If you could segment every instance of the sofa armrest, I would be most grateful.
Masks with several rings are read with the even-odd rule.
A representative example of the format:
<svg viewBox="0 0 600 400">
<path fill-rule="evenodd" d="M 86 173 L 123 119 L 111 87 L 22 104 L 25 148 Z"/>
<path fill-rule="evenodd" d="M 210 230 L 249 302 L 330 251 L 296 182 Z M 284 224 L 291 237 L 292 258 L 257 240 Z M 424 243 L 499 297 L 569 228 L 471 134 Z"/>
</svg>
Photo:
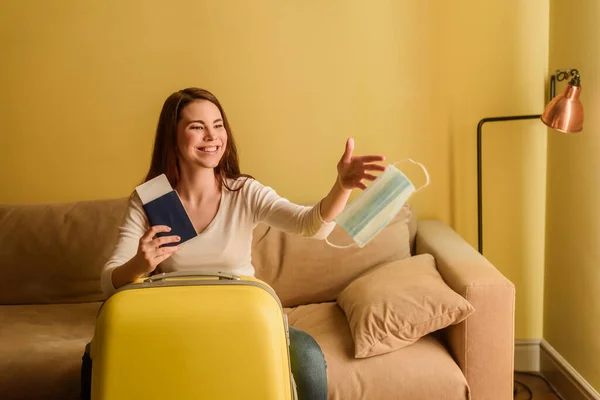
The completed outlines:
<svg viewBox="0 0 600 400">
<path fill-rule="evenodd" d="M 473 400 L 508 399 L 513 398 L 515 286 L 497 270 L 494 266 L 452 229 L 440 221 L 425 220 L 418 223 L 415 247 L 416 254 L 428 253 L 434 256 L 438 270 L 447 284 L 471 303 L 475 308 L 475 312 L 461 323 L 447 328 L 444 332 L 451 352 L 464 374 L 471 389 L 471 396 Z"/>
</svg>

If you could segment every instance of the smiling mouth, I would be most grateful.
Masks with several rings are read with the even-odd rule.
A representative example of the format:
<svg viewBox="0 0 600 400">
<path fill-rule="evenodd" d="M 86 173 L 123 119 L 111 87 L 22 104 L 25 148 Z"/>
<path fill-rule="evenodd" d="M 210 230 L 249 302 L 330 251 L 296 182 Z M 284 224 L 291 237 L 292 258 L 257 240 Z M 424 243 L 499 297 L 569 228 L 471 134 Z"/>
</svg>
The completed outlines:
<svg viewBox="0 0 600 400">
<path fill-rule="evenodd" d="M 220 147 L 221 146 L 207 146 L 205 147 L 201 147 L 197 148 L 199 151 L 207 154 L 213 154 L 217 153 Z"/>
</svg>

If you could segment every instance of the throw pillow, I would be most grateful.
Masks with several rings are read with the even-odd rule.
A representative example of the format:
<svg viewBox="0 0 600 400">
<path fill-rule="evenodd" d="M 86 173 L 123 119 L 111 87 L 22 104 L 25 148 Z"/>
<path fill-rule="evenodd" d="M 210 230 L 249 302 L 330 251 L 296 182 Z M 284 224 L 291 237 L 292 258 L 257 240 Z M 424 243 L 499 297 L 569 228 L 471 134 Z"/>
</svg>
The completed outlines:
<svg viewBox="0 0 600 400">
<path fill-rule="evenodd" d="M 346 315 L 354 341 L 356 358 L 365 358 L 387 353 L 408 346 L 427 334 L 462 321 L 474 312 L 474 307 L 464 298 L 447 286 L 437 269 L 434 258 L 428 253 L 390 262 L 366 273 L 349 284 L 338 296 L 337 302 Z"/>
</svg>

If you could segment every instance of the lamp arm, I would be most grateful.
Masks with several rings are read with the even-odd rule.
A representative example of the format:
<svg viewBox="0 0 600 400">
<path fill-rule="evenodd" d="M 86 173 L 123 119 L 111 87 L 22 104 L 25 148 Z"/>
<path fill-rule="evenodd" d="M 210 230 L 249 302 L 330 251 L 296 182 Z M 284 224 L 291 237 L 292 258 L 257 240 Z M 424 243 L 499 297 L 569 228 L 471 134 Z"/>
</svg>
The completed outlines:
<svg viewBox="0 0 600 400">
<path fill-rule="evenodd" d="M 485 118 L 479 121 L 477 128 L 477 177 L 478 199 L 478 251 L 483 255 L 482 208 L 482 128 L 484 124 L 488 122 L 511 121 L 516 120 L 539 119 L 542 115 L 520 115 L 518 116 L 506 116 Z"/>
</svg>

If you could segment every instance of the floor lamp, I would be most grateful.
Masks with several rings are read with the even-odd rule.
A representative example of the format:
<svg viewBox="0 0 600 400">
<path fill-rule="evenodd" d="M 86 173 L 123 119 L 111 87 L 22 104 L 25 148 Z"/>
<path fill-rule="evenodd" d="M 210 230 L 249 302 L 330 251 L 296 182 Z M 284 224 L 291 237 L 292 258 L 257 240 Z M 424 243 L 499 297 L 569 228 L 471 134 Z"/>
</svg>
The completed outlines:
<svg viewBox="0 0 600 400">
<path fill-rule="evenodd" d="M 477 172 L 478 194 L 478 250 L 483 255 L 482 217 L 482 128 L 485 123 L 492 122 L 534 119 L 540 118 L 543 123 L 549 127 L 564 133 L 574 133 L 582 131 L 583 119 L 583 108 L 579 98 L 581 89 L 579 72 L 575 69 L 563 71 L 558 70 L 555 75 L 551 75 L 550 90 L 550 101 L 541 115 L 528 115 L 506 116 L 485 118 L 479 121 L 477 128 Z M 570 76 L 571 78 L 563 93 L 555 97 L 555 89 L 556 81 L 567 80 Z"/>
</svg>

